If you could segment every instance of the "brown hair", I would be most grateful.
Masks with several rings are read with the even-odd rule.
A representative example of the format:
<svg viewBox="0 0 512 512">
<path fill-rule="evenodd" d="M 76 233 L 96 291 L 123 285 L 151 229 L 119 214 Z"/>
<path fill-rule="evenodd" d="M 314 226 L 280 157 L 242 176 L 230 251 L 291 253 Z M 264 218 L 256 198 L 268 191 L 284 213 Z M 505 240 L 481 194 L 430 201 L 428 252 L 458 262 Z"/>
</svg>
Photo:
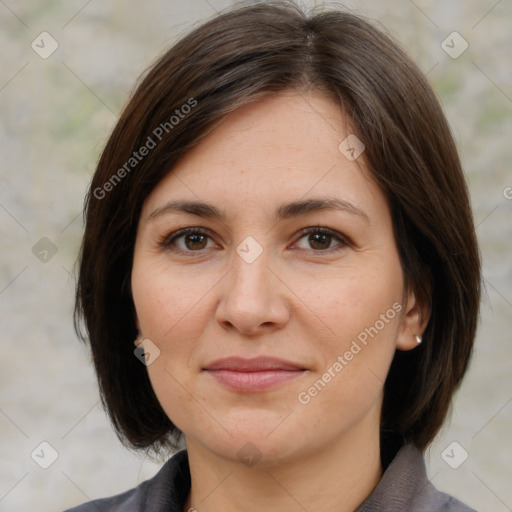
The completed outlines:
<svg viewBox="0 0 512 512">
<path fill-rule="evenodd" d="M 318 90 L 330 95 L 350 118 L 356 134 L 365 144 L 364 160 L 389 200 L 405 281 L 431 315 L 420 346 L 412 351 L 396 352 L 385 384 L 381 433 L 393 432 L 424 450 L 441 427 L 454 394 L 466 370 L 472 350 L 477 323 L 480 295 L 480 260 L 466 184 L 455 145 L 438 100 L 419 69 L 389 37 L 359 16 L 336 10 L 307 14 L 290 2 L 273 2 L 240 7 L 217 16 L 183 37 L 150 68 L 126 106 L 103 151 L 84 203 L 86 225 L 80 252 L 74 324 L 80 337 L 89 340 L 104 405 L 122 442 L 133 447 L 158 449 L 171 444 L 181 435 L 163 411 L 153 391 L 145 368 L 133 354 L 136 329 L 130 282 L 135 235 L 142 206 L 151 191 L 189 149 L 198 144 L 230 112 L 251 101 L 285 89 Z M 82 319 L 87 333 L 82 332 Z"/>
</svg>

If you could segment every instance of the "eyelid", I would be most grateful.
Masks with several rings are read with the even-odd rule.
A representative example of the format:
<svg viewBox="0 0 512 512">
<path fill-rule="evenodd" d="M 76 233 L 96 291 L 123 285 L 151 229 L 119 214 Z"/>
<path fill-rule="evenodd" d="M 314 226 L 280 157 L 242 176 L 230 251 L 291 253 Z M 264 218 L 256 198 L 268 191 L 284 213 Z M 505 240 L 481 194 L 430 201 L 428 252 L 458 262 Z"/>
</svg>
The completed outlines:
<svg viewBox="0 0 512 512">
<path fill-rule="evenodd" d="M 328 235 L 339 241 L 342 247 L 334 247 L 322 250 L 306 249 L 299 249 L 313 253 L 318 253 L 319 255 L 332 253 L 353 245 L 353 243 L 350 238 L 329 227 L 317 225 L 315 226 L 310 226 L 300 229 L 295 237 L 294 245 L 305 236 L 309 234 L 323 234 Z M 191 226 L 189 227 L 179 228 L 161 238 L 158 242 L 158 246 L 164 249 L 168 249 L 172 245 L 174 241 L 189 234 L 200 234 L 207 235 L 212 242 L 215 237 L 214 233 L 208 228 L 197 226 Z M 184 253 L 193 255 L 195 253 L 200 254 L 205 250 L 192 251 L 175 248 L 175 252 Z"/>
<path fill-rule="evenodd" d="M 165 249 L 169 246 L 176 240 L 188 234 L 203 234 L 208 236 L 210 240 L 214 240 L 214 233 L 210 229 L 198 226 L 192 226 L 188 227 L 179 228 L 170 233 L 167 234 L 160 238 L 157 245 Z M 179 252 L 185 252 L 190 253 L 197 252 L 199 253 L 201 251 L 184 251 L 179 249 L 175 249 Z"/>
<path fill-rule="evenodd" d="M 301 229 L 298 234 L 299 234 L 297 241 L 301 240 L 305 235 L 312 234 L 323 234 L 331 236 L 333 239 L 337 239 L 341 244 L 341 247 L 333 247 L 328 249 L 322 250 L 316 250 L 311 249 L 309 252 L 321 254 L 326 254 L 330 253 L 335 252 L 344 248 L 347 246 L 352 246 L 353 244 L 350 238 L 335 230 L 331 228 L 324 226 L 316 225 L 318 226 L 312 226 Z"/>
</svg>

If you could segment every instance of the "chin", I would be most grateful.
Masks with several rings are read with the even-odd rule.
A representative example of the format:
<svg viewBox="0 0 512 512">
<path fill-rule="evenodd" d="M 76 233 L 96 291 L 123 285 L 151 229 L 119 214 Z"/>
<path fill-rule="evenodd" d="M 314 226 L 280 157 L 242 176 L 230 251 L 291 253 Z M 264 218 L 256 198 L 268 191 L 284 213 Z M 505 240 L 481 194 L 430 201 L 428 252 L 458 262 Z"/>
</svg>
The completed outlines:
<svg viewBox="0 0 512 512">
<path fill-rule="evenodd" d="M 296 457 L 303 456 L 306 451 L 314 451 L 314 436 L 308 437 L 305 432 L 291 422 L 286 425 L 288 419 L 284 419 L 290 411 L 285 414 L 257 414 L 254 410 L 253 414 L 241 410 L 236 421 L 234 417 L 228 418 L 224 417 L 222 434 L 217 427 L 214 434 L 211 429 L 209 437 L 205 437 L 205 433 L 210 429 L 202 429 L 195 438 L 207 450 L 231 462 L 236 462 L 251 468 L 257 465 L 258 468 L 270 467 L 290 461 Z"/>
<path fill-rule="evenodd" d="M 270 440 L 264 436 L 246 434 L 233 437 L 229 443 L 223 443 L 219 445 L 211 446 L 211 450 L 231 462 L 236 462 L 246 467 L 251 468 L 257 465 L 258 468 L 272 467 L 291 460 L 302 451 L 301 447 L 292 442 L 281 439 Z"/>
</svg>

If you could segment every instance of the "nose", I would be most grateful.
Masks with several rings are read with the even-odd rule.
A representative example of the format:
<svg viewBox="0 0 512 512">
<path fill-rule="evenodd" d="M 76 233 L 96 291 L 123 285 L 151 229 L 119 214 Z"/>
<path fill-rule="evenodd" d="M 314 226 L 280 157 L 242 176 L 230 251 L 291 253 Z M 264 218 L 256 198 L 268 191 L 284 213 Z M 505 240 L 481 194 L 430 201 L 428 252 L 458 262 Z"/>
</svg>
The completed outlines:
<svg viewBox="0 0 512 512">
<path fill-rule="evenodd" d="M 236 330 L 247 336 L 255 336 L 277 329 L 281 329 L 288 322 L 290 314 L 290 307 L 287 293 L 288 289 L 280 279 L 277 272 L 269 267 L 267 259 L 262 255 L 255 261 L 248 263 L 236 254 L 234 258 L 233 268 L 225 278 L 218 307 L 216 311 L 216 319 L 223 329 L 230 330 Z"/>
</svg>

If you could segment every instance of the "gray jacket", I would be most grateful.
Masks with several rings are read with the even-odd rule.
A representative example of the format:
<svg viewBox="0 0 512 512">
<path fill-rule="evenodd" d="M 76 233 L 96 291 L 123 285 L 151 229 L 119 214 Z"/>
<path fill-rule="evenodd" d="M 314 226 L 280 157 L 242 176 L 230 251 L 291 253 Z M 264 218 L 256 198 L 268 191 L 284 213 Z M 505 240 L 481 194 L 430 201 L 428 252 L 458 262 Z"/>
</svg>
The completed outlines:
<svg viewBox="0 0 512 512">
<path fill-rule="evenodd" d="M 413 445 L 405 445 L 398 452 L 385 471 L 377 487 L 355 512 L 477 512 L 456 499 L 436 489 L 427 479 L 425 465 L 422 453 Z M 64 512 L 182 512 L 190 490 L 190 474 L 186 449 L 182 450 L 172 456 L 154 477 L 143 482 L 134 489 L 112 497 L 92 501 Z"/>
</svg>

